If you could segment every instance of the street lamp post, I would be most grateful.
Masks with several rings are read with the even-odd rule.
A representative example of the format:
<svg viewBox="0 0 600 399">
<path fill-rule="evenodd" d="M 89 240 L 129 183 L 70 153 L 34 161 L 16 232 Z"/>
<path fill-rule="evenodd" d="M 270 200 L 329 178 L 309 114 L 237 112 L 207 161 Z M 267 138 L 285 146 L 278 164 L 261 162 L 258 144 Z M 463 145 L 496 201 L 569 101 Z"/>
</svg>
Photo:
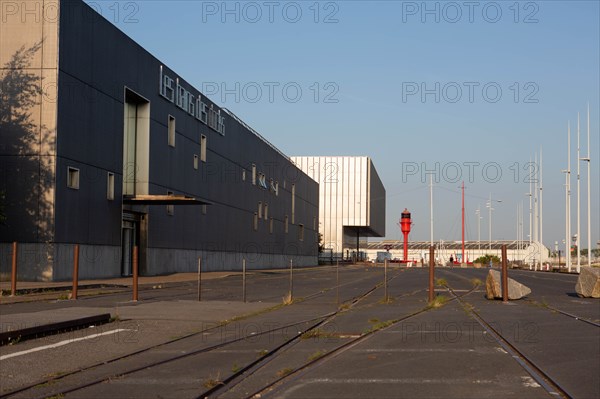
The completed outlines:
<svg viewBox="0 0 600 399">
<path fill-rule="evenodd" d="M 480 233 L 480 226 L 482 217 L 481 216 L 480 206 L 478 204 L 478 208 L 476 211 L 478 226 L 478 248 L 479 252 L 481 252 Z"/>
<path fill-rule="evenodd" d="M 489 250 L 491 251 L 492 247 L 492 243 L 491 245 L 492 239 L 492 212 L 494 209 L 492 206 L 492 201 L 500 203 L 503 200 L 492 200 L 492 196 L 490 192 L 489 200 L 486 202 L 486 206 L 489 210 Z"/>
</svg>

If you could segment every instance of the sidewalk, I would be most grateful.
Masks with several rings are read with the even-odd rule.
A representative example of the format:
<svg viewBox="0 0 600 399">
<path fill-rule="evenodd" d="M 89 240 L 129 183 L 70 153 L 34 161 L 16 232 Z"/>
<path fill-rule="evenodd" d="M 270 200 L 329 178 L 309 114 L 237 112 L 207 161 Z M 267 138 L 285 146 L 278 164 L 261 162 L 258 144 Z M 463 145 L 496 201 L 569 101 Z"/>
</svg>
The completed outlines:
<svg viewBox="0 0 600 399">
<path fill-rule="evenodd" d="M 199 278 L 197 273 L 175 273 L 170 275 L 150 276 L 140 276 L 138 281 L 140 285 L 147 284 L 168 283 L 190 281 L 195 281 Z M 53 289 L 69 289 L 73 286 L 71 281 L 51 282 L 21 282 L 17 281 L 17 291 Z M 82 280 L 79 281 L 78 287 L 93 286 L 115 286 L 130 287 L 133 283 L 133 277 L 119 277 L 117 278 Z M 222 278 L 231 275 L 236 275 L 240 272 L 204 272 L 201 279 L 209 279 Z M 0 281 L 0 288 L 4 291 L 11 291 L 11 281 Z"/>
<path fill-rule="evenodd" d="M 216 308 L 228 308 L 229 306 L 186 301 L 174 301 L 154 302 L 150 304 L 131 302 L 99 307 L 79 306 L 33 312 L 18 313 L 2 312 L 3 306 L 28 302 L 38 302 L 65 299 L 71 294 L 72 286 L 71 282 L 23 282 L 17 284 L 17 296 L 10 297 L 10 282 L 0 282 L 0 288 L 4 291 L 0 301 L 0 346 L 20 340 L 108 323 L 116 317 L 125 317 L 129 319 L 157 317 L 166 318 L 185 315 L 185 320 L 191 320 L 189 310 L 200 311 L 193 319 L 199 316 L 201 321 L 214 321 L 209 315 Z M 133 280 L 131 276 L 109 279 L 83 280 L 78 283 L 78 297 L 87 297 L 115 292 L 126 292 L 132 290 Z M 164 288 L 181 283 L 190 282 L 195 283 L 198 279 L 197 273 L 177 273 L 169 275 L 139 277 L 139 291 L 151 290 L 155 288 Z M 241 307 L 236 305 L 233 312 L 221 309 L 222 315 L 238 316 L 240 311 L 254 311 L 271 305 L 262 304 L 252 306 L 246 305 Z M 212 280 L 242 274 L 238 272 L 207 272 L 202 274 L 202 280 Z"/>
</svg>

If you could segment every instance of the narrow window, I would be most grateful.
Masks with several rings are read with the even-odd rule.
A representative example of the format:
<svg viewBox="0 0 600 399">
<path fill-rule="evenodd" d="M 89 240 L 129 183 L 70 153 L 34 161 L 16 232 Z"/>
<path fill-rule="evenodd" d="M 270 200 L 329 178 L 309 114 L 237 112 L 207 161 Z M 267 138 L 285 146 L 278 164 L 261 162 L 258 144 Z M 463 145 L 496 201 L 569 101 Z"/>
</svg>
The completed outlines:
<svg viewBox="0 0 600 399">
<path fill-rule="evenodd" d="M 245 181 L 246 179 L 246 171 L 244 168 L 242 171 L 242 181 Z"/>
<path fill-rule="evenodd" d="M 199 158 L 197 154 L 194 154 L 193 159 L 193 166 L 196 171 L 198 168 L 199 162 Z"/>
<path fill-rule="evenodd" d="M 284 232 L 287 234 L 289 231 L 289 222 L 288 215 L 285 215 L 284 222 Z"/>
<path fill-rule="evenodd" d="M 110 200 L 114 200 L 114 173 L 108 171 L 107 176 L 107 199 Z"/>
<path fill-rule="evenodd" d="M 201 135 L 201 152 L 200 157 L 202 162 L 206 162 L 207 158 L 207 138 L 205 135 Z"/>
<path fill-rule="evenodd" d="M 172 147 L 175 147 L 175 140 L 176 122 L 175 117 L 174 117 L 170 115 L 168 117 L 168 145 Z"/>
<path fill-rule="evenodd" d="M 279 184 L 277 180 L 275 183 L 275 195 L 278 196 L 279 190 Z"/>
<path fill-rule="evenodd" d="M 316 230 L 317 228 L 317 218 L 315 217 L 313 217 L 313 230 Z"/>
<path fill-rule="evenodd" d="M 252 184 L 255 185 L 256 185 L 256 179 L 257 175 L 256 166 L 255 164 L 252 164 Z"/>
<path fill-rule="evenodd" d="M 258 230 L 258 213 L 255 212 L 254 214 L 253 221 L 253 230 L 256 231 Z"/>
<path fill-rule="evenodd" d="M 303 224 L 299 224 L 298 227 L 298 239 L 299 241 L 303 241 L 304 239 L 304 226 Z"/>
<path fill-rule="evenodd" d="M 204 204 L 201 209 L 202 209 L 202 214 L 205 215 L 207 214 L 207 206 L 208 205 Z"/>
<path fill-rule="evenodd" d="M 269 230 L 270 234 L 273 234 L 273 230 L 274 222 L 272 217 L 271 216 L 269 223 Z"/>
<path fill-rule="evenodd" d="M 262 202 L 259 202 L 258 205 L 258 210 L 257 215 L 258 213 L 258 218 L 262 218 L 262 211 L 263 207 L 262 206 Z"/>
<path fill-rule="evenodd" d="M 291 206 L 292 210 L 291 211 L 292 215 L 291 218 L 291 223 L 294 224 L 295 224 L 295 184 L 292 184 L 292 191 L 291 193 L 292 197 L 291 202 Z"/>
<path fill-rule="evenodd" d="M 171 204 L 166 206 L 167 214 L 171 216 L 175 215 L 174 214 L 174 205 Z M 172 196 L 174 193 L 172 191 L 168 191 L 167 194 L 168 196 Z"/>
<path fill-rule="evenodd" d="M 79 173 L 80 173 L 79 169 L 71 167 L 68 167 L 67 174 L 67 186 L 70 188 L 75 189 L 79 189 Z"/>
<path fill-rule="evenodd" d="M 268 218 L 268 205 L 266 202 L 264 205 L 264 219 L 267 220 Z"/>
</svg>

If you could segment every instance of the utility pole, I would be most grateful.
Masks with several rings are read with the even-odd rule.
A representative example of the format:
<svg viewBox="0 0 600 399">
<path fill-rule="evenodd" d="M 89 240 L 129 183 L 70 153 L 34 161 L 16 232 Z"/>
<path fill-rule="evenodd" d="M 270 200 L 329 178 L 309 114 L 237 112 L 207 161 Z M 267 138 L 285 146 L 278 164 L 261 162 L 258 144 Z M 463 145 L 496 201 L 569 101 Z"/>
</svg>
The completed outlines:
<svg viewBox="0 0 600 399">
<path fill-rule="evenodd" d="M 587 257 L 587 263 L 588 267 L 591 267 L 591 249 L 592 251 L 591 244 L 591 195 L 590 170 L 591 166 L 590 151 L 590 125 L 589 106 L 588 102 L 587 113 L 587 158 L 579 158 L 579 161 L 587 161 L 587 248 L 588 252 Z"/>
<path fill-rule="evenodd" d="M 433 232 L 433 180 L 433 174 L 430 174 L 430 246 L 433 246 L 434 235 Z"/>
<path fill-rule="evenodd" d="M 580 185 L 580 115 L 578 111 L 577 118 L 577 224 L 576 241 L 575 243 L 576 247 L 577 263 L 576 270 L 579 274 L 581 265 L 580 250 L 580 204 L 581 200 Z"/>
</svg>

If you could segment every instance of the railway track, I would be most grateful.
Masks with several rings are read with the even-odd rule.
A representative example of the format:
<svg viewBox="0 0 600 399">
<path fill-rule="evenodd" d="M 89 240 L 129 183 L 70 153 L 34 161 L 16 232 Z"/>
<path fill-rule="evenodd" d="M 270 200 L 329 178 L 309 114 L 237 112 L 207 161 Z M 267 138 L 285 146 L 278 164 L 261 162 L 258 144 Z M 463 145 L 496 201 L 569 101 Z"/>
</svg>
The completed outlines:
<svg viewBox="0 0 600 399">
<path fill-rule="evenodd" d="M 361 293 L 342 302 L 337 310 L 310 318 L 303 319 L 254 334 L 253 338 L 292 328 L 299 333 L 275 343 L 259 357 L 247 361 L 210 387 L 198 386 L 196 398 L 240 397 L 253 398 L 270 396 L 297 383 L 305 375 L 325 363 L 341 355 L 367 340 L 371 339 L 381 332 L 432 310 L 430 306 L 410 312 L 405 312 L 397 317 L 360 334 L 340 336 L 333 346 L 316 358 L 299 362 L 291 369 L 287 370 L 284 375 L 273 375 L 274 364 L 301 342 L 303 337 L 324 328 L 346 314 L 350 310 L 356 311 L 363 310 L 374 305 L 373 301 L 365 301 L 374 294 L 381 291 L 383 283 L 377 282 Z M 109 381 L 129 376 L 137 372 L 165 366 L 187 358 L 197 358 L 200 364 L 204 355 L 217 355 L 219 351 L 226 350 L 252 337 L 245 336 L 193 349 L 183 354 L 165 357 L 159 361 L 151 362 L 114 373 L 79 384 L 67 384 L 63 387 L 47 390 L 42 394 L 35 395 L 37 386 L 41 384 L 53 384 L 67 377 L 84 373 L 88 370 L 105 365 L 114 364 L 118 362 L 176 342 L 186 342 L 199 335 L 209 333 L 218 326 L 157 345 L 69 373 L 55 378 L 51 378 L 1 395 L 0 399 L 26 393 L 30 397 L 52 397 L 73 394 Z M 564 387 L 505 337 L 495 324 L 484 318 L 469 301 L 468 296 L 477 291 L 480 286 L 475 285 L 470 289 L 464 289 L 467 282 L 474 284 L 473 280 L 458 275 L 455 284 L 460 286 L 453 288 L 451 283 L 445 288 L 450 296 L 449 301 L 457 301 L 465 311 L 505 351 L 552 397 L 570 398 L 574 396 Z M 242 396 L 237 388 L 242 387 L 245 382 L 252 380 L 256 376 L 270 376 L 269 380 L 251 391 L 244 391 Z M 301 304 L 333 293 L 337 286 L 330 286 L 305 296 Z M 598 323 L 543 305 L 549 309 L 592 326 L 599 327 Z M 417 298 L 425 292 L 422 288 L 395 297 L 397 301 L 403 298 Z M 366 279 L 379 276 L 367 276 L 367 278 L 344 283 L 347 288 L 360 283 L 364 284 Z M 401 275 L 402 270 L 398 269 L 388 275 L 389 282 Z"/>
<path fill-rule="evenodd" d="M 245 340 L 263 335 L 273 334 L 291 328 L 308 324 L 308 327 L 304 327 L 297 336 L 300 336 L 318 328 L 325 322 L 337 314 L 351 309 L 384 284 L 380 280 L 366 291 L 343 302 L 337 311 L 298 321 L 237 338 L 224 341 L 197 349 L 175 356 L 171 356 L 162 360 L 149 363 L 114 374 L 107 375 L 66 389 L 60 389 L 41 395 L 36 395 L 35 390 L 39 388 L 54 385 L 69 377 L 78 376 L 102 366 L 115 364 L 121 361 L 145 354 L 153 350 L 163 348 L 173 344 L 208 334 L 223 327 L 226 323 L 179 337 L 104 361 L 100 362 L 52 377 L 39 380 L 25 386 L 0 394 L 1 399 L 24 395 L 31 391 L 33 395 L 28 397 L 58 397 L 115 379 L 120 378 L 147 369 L 160 366 L 186 358 L 208 353 Z M 359 279 L 335 286 L 322 289 L 305 296 L 301 299 L 302 303 L 321 297 L 333 290 L 361 283 L 363 279 Z M 260 358 L 269 358 L 298 337 L 293 337 L 282 345 L 268 351 Z M 258 361 L 254 361 L 239 371 L 253 367 Z M 399 270 L 395 275 L 388 277 L 388 281 L 392 280 L 399 275 Z M 376 276 L 367 276 L 368 280 Z"/>
<path fill-rule="evenodd" d="M 275 387 L 279 388 L 283 385 L 292 383 L 298 380 L 304 373 L 321 364 L 338 356 L 371 338 L 378 333 L 386 330 L 402 322 L 409 320 L 426 312 L 431 311 L 435 307 L 428 306 L 426 307 L 381 324 L 379 328 L 374 328 L 356 337 L 354 337 L 315 359 L 309 361 L 291 370 L 284 376 L 279 377 L 248 395 L 243 396 L 248 399 L 259 398 L 269 394 Z M 198 399 L 209 398 L 216 398 L 222 396 L 237 385 L 257 372 L 269 362 L 265 362 L 249 371 L 241 371 L 232 376 L 224 383 L 197 396 Z M 462 297 L 469 295 L 478 288 L 476 286 L 459 295 Z M 417 290 L 403 296 L 413 296 L 417 294 L 422 294 L 426 290 Z M 288 341 L 287 346 L 295 344 L 298 340 L 295 339 Z M 339 314 L 335 314 L 327 321 L 331 321 Z M 458 299 L 458 297 L 449 299 L 451 301 Z"/>
<path fill-rule="evenodd" d="M 448 287 L 448 291 L 459 301 L 465 310 L 489 335 L 495 339 L 497 343 L 519 363 L 527 373 L 553 397 L 568 398 L 574 397 L 568 393 L 566 389 L 561 386 L 561 384 L 551 377 L 529 357 L 522 352 L 505 337 L 500 331 L 487 321 L 475 310 L 474 306 L 466 301 L 461 297 L 457 295 L 451 287 Z"/>
</svg>

